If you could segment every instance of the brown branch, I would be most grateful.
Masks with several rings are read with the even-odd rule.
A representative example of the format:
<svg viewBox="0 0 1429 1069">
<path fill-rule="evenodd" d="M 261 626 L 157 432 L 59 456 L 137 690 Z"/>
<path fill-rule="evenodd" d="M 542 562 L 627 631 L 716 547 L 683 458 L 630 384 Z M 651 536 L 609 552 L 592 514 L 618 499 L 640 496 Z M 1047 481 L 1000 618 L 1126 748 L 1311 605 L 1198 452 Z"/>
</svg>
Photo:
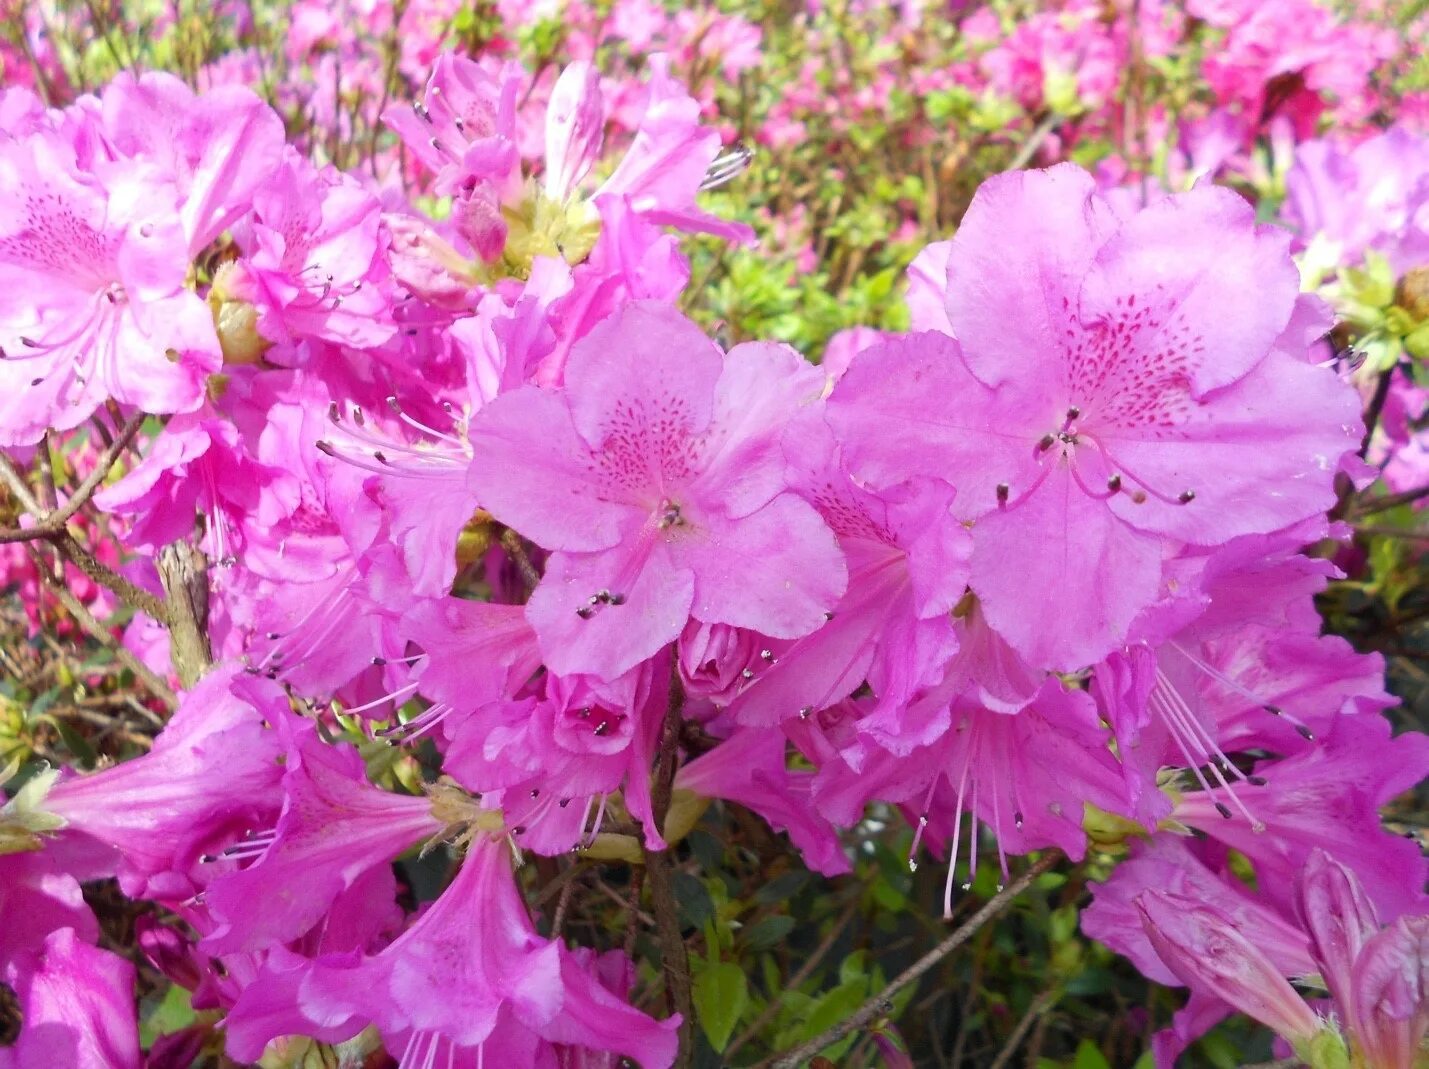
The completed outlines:
<svg viewBox="0 0 1429 1069">
<path fill-rule="evenodd" d="M 208 634 L 209 592 L 206 559 L 202 551 L 185 540 L 164 547 L 155 560 L 167 596 L 161 618 L 169 628 L 171 662 L 183 688 L 191 688 L 212 664 L 212 652 Z"/>
<path fill-rule="evenodd" d="M 672 863 L 666 850 L 653 850 L 643 845 L 647 883 L 650 889 L 667 995 L 672 1009 L 680 1014 L 679 1051 L 673 1069 L 688 1069 L 693 1060 L 693 1030 L 695 1022 L 692 995 L 692 982 L 687 950 L 682 936 L 673 889 Z M 655 826 L 663 829 L 670 804 L 678 761 L 683 692 L 678 677 L 678 661 L 672 663 L 668 706 L 662 727 L 652 789 L 652 808 Z"/>
<path fill-rule="evenodd" d="M 627 924 L 623 948 L 627 958 L 633 959 L 636 940 L 639 928 L 638 921 L 645 917 L 639 907 L 645 874 L 644 866 L 632 867 L 630 878 Z"/>
<path fill-rule="evenodd" d="M 140 413 L 124 424 L 118 437 L 102 453 L 93 469 L 73 492 L 62 507 L 42 513 L 37 509 L 33 509 L 37 514 L 37 523 L 30 528 L 0 529 L 0 544 L 50 538 L 62 531 L 67 523 L 88 501 L 141 427 L 146 416 Z"/>
<path fill-rule="evenodd" d="M 104 586 L 132 607 L 147 614 L 160 623 L 168 624 L 169 615 L 164 603 L 154 595 L 138 586 L 100 562 L 89 551 L 79 544 L 66 529 L 51 535 L 46 539 L 61 555 L 72 563 L 97 584 Z"/>
<path fill-rule="evenodd" d="M 1052 990 L 1047 990 L 1038 994 L 1033 1000 L 999 1053 L 991 1065 L 989 1069 L 1003 1069 L 1009 1062 L 1033 1024 L 1043 1016 L 1056 1000 L 1058 994 Z"/>
<path fill-rule="evenodd" d="M 1401 505 L 1415 502 L 1429 496 L 1429 486 L 1422 486 L 1411 490 L 1398 493 L 1371 498 L 1360 503 L 1355 510 L 1355 516 L 1361 517 L 1370 515 L 1397 507 Z"/>
<path fill-rule="evenodd" d="M 1354 528 L 1357 534 L 1369 536 L 1420 542 L 1429 542 L 1429 532 L 1381 526 L 1365 525 Z"/>
<path fill-rule="evenodd" d="M 882 992 L 870 999 L 852 1015 L 807 1042 L 769 1062 L 761 1063 L 772 1069 L 798 1069 L 808 1059 L 879 1017 L 892 1011 L 892 996 L 916 982 L 949 954 L 971 938 L 983 925 L 1006 909 L 1008 905 L 1038 877 L 1052 868 L 1061 858 L 1061 853 L 1055 850 L 1046 854 L 1025 873 L 992 898 L 965 923 L 891 982 Z"/>
<path fill-rule="evenodd" d="M 118 660 L 131 670 L 150 692 L 164 702 L 170 710 L 177 709 L 177 697 L 169 685 L 121 643 L 116 641 L 112 633 L 94 617 L 73 592 L 64 584 L 47 578 L 47 582 L 63 606 L 85 631 L 107 648 L 111 650 Z"/>
</svg>

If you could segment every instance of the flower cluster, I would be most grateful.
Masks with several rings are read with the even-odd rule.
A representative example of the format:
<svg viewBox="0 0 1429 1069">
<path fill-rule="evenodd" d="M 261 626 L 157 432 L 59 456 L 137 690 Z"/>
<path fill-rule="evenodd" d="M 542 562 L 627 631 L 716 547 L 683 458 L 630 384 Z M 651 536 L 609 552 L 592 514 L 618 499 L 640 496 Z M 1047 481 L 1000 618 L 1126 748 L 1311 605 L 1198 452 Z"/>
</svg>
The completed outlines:
<svg viewBox="0 0 1429 1069">
<path fill-rule="evenodd" d="M 216 1039 L 238 1061 L 292 1064 L 319 1041 L 360 1058 L 381 1046 L 401 1067 L 674 1064 L 681 1018 L 656 1019 L 628 1002 L 636 972 L 625 952 L 574 949 L 530 915 L 518 872 L 527 855 L 639 863 L 676 845 L 716 799 L 755 814 L 829 877 L 852 866 L 842 832 L 875 805 L 913 830 L 908 865 L 943 864 L 947 914 L 991 847 L 1002 883 L 1020 854 L 1133 843 L 1082 919 L 1087 932 L 1193 998 L 1158 1048 L 1164 1060 L 1232 1008 L 1270 1024 L 1311 1064 L 1408 1069 L 1425 1033 L 1425 863 L 1415 845 L 1383 829 L 1378 808 L 1429 770 L 1429 740 L 1390 733 L 1382 661 L 1322 632 L 1314 603 L 1336 566 L 1304 549 L 1343 533 L 1328 516 L 1365 472 L 1360 392 L 1323 342 L 1334 321 L 1325 299 L 1303 291 L 1293 250 L 1326 244 L 1421 271 L 1424 183 L 1381 201 L 1386 222 L 1339 218 L 1316 176 L 1373 182 L 1378 142 L 1303 156 L 1291 192 L 1303 238 L 1262 223 L 1241 195 L 1214 185 L 1138 198 L 1069 163 L 985 180 L 951 239 L 924 248 L 909 273 L 910 332 L 862 331 L 816 364 L 775 340 L 722 345 L 680 309 L 699 302 L 677 231 L 745 244 L 754 234 L 700 200 L 749 163 L 658 58 L 632 101 L 578 60 L 536 94 L 521 68 L 441 53 L 423 92 L 382 112 L 413 172 L 411 190 L 314 161 L 287 142 L 279 114 L 239 85 L 196 92 L 167 74 L 126 75 L 58 110 L 13 87 L 0 109 L 0 438 L 8 471 L 81 438 L 76 477 L 126 557 L 74 556 L 141 595 L 126 654 L 183 693 L 149 753 L 93 773 L 39 772 L 0 810 L 0 903 L 27 923 L 0 925 L 0 968 L 25 1021 L 2 1066 L 138 1067 L 132 964 L 103 948 L 79 883 L 102 877 L 165 911 L 136 936 L 146 958 L 213 1018 L 164 1039 L 173 1066 Z M 1079 93 L 1110 96 L 1072 21 L 1031 22 L 979 61 L 987 76 L 1022 96 L 1076 74 Z M 1226 31 L 1216 91 L 1262 110 L 1272 75 L 1250 6 L 1204 3 L 1197 17 Z M 1311 24 L 1303 84 L 1285 105 L 1309 123 L 1358 70 Z M 398 893 L 392 860 L 417 851 L 455 856 L 453 877 L 422 910 Z M 752 26 L 712 18 L 687 31 L 733 77 L 758 39 Z M 35 528 L 68 553 L 66 503 L 18 499 L 14 539 Z M 648 4 L 618 3 L 613 17 L 632 40 L 665 17 Z M 1334 1001 L 1322 1014 L 1288 985 L 1317 972 Z M 174 561 L 195 558 L 203 597 L 183 599 Z M 291 48 L 326 33 L 315 6 Z"/>
</svg>

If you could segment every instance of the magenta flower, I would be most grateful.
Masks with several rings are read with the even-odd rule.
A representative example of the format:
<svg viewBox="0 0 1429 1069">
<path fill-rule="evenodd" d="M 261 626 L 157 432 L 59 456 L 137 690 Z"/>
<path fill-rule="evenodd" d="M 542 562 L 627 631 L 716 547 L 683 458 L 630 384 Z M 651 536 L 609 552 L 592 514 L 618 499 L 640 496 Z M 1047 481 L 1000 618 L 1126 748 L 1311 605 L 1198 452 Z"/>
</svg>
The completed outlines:
<svg viewBox="0 0 1429 1069">
<path fill-rule="evenodd" d="M 295 993 L 284 1015 L 265 1011 L 264 977 L 255 980 L 252 1012 L 241 1001 L 228 1020 L 228 1053 L 241 1061 L 257 1061 L 267 1041 L 283 1034 L 314 1034 L 316 1029 L 333 1028 L 349 1036 L 371 1021 L 405 1069 L 462 1059 L 461 1065 L 530 1065 L 531 1053 L 541 1041 L 620 1053 L 649 1069 L 666 1069 L 674 1059 L 676 1019 L 658 1023 L 628 1006 L 588 973 L 563 943 L 545 941 L 534 930 L 511 872 L 508 849 L 503 842 L 477 838 L 457 876 L 441 897 L 389 946 L 370 958 L 321 957 L 284 981 Z"/>
<path fill-rule="evenodd" d="M 253 195 L 253 212 L 240 242 L 247 256 L 214 283 L 226 296 L 245 300 L 258 307 L 258 330 L 268 339 L 289 346 L 308 336 L 358 348 L 372 348 L 389 340 L 395 333 L 390 299 L 383 287 L 388 275 L 385 252 L 388 240 L 381 227 L 381 204 L 353 179 L 330 169 L 321 172 L 291 151 L 280 167 Z"/>
<path fill-rule="evenodd" d="M 454 196 L 452 219 L 457 231 L 485 261 L 499 257 L 506 240 L 507 224 L 500 211 L 504 200 L 517 194 L 520 184 L 520 157 L 516 143 L 516 106 L 521 80 L 518 68 L 511 66 L 494 75 L 473 61 L 449 52 L 439 56 L 426 87 L 425 102 L 388 108 L 382 120 L 397 131 L 414 155 L 436 176 L 435 193 Z"/>
<path fill-rule="evenodd" d="M 14 1045 L 0 1048 L 0 1069 L 139 1069 L 141 1058 L 134 1002 L 135 969 L 122 958 L 85 943 L 72 928 L 60 928 L 45 938 L 42 949 L 12 961 L 2 975 L 17 998 L 23 1023 Z"/>
<path fill-rule="evenodd" d="M 1306 1047 L 1324 1025 L 1255 942 L 1257 932 L 1243 932 L 1218 911 L 1193 898 L 1154 889 L 1143 891 L 1135 900 L 1149 939 L 1164 963 L 1185 985 L 1211 993 L 1265 1024 L 1299 1048 Z"/>
<path fill-rule="evenodd" d="M 476 460 L 471 478 L 481 503 L 502 521 L 553 552 L 527 610 L 547 665 L 560 675 L 588 672 L 612 680 L 675 640 L 689 619 L 749 628 L 774 637 L 793 638 L 817 628 L 843 589 L 846 569 L 832 535 L 812 507 L 788 492 L 780 439 L 785 422 L 819 393 L 823 378 L 789 350 L 774 345 L 744 344 L 723 355 L 693 324 L 665 306 L 637 302 L 591 331 L 572 351 L 563 390 L 524 388 L 497 398 L 474 417 L 469 435 Z"/>
<path fill-rule="evenodd" d="M 237 665 L 214 670 L 189 693 L 149 753 L 104 770 L 59 782 L 43 798 L 42 809 L 66 821 L 62 836 L 79 836 L 115 847 L 122 853 L 117 875 L 126 894 L 173 902 L 194 894 L 200 856 L 255 828 L 271 826 L 282 769 L 277 759 L 283 751 L 278 732 L 267 726 L 291 714 L 280 687 L 243 674 Z"/>
<path fill-rule="evenodd" d="M 1301 243 L 1310 247 L 1307 257 L 1315 267 L 1357 264 L 1369 250 L 1384 254 L 1396 276 L 1429 260 L 1429 139 L 1399 125 L 1350 147 L 1327 140 L 1308 141 L 1297 146 L 1294 163 L 1286 176 L 1285 217 L 1299 232 Z"/>
<path fill-rule="evenodd" d="M 1301 928 L 1233 876 L 1212 869 L 1203 858 L 1209 852 L 1193 840 L 1169 834 L 1160 834 L 1132 844 L 1130 858 L 1121 862 L 1106 881 L 1092 884 L 1093 901 L 1081 914 L 1082 931 L 1129 958 L 1144 975 L 1159 983 L 1174 985 L 1183 982 L 1150 941 L 1137 902 L 1148 891 L 1166 892 L 1213 910 L 1243 932 L 1251 933 L 1259 950 L 1273 962 L 1279 976 L 1306 975 L 1315 969 L 1310 944 Z"/>
<path fill-rule="evenodd" d="M 1334 374 L 1278 347 L 1296 301 L 1298 279 L 1283 237 L 1255 225 L 1251 207 L 1229 192 L 1208 188 L 1160 201 L 1119 219 L 1083 170 L 1064 165 L 1041 172 L 1020 172 L 994 177 L 981 188 L 950 247 L 947 310 L 957 341 L 929 333 L 874 348 L 858 356 L 829 401 L 829 416 L 855 476 L 880 487 L 920 474 L 944 478 L 958 489 L 957 512 L 974 523 L 971 583 L 992 626 L 1035 665 L 1074 671 L 1123 643 L 1131 622 L 1158 594 L 1163 556 L 1178 543 L 1213 545 L 1242 534 L 1274 531 L 1325 510 L 1334 501 L 1333 476 L 1339 457 L 1358 443 L 1356 397 Z"/>
<path fill-rule="evenodd" d="M 36 442 L 47 427 L 70 428 L 85 420 L 107 397 L 153 412 L 185 411 L 201 404 L 203 379 L 222 363 L 209 309 L 184 283 L 190 256 L 173 187 L 136 171 L 111 173 L 103 183 L 77 161 L 75 145 L 60 135 L 41 131 L 15 143 L 0 142 L 0 384 L 0 445 Z"/>
<path fill-rule="evenodd" d="M 675 779 L 675 788 L 689 790 L 703 797 L 725 799 L 745 806 L 762 816 L 775 831 L 786 831 L 810 868 L 830 877 L 852 870 L 833 825 L 816 811 L 810 800 L 813 772 L 788 769 L 786 758 L 788 741 L 779 729 L 741 728 L 711 751 L 682 766 Z"/>
<path fill-rule="evenodd" d="M 251 863 L 232 872 L 218 872 L 204 893 L 204 902 L 216 922 L 203 947 L 214 955 L 257 950 L 296 939 L 321 921 L 336 898 L 368 872 L 442 829 L 442 822 L 433 816 L 428 798 L 394 794 L 369 785 L 360 756 L 349 747 L 321 742 L 312 723 L 300 721 L 280 729 L 289 738 L 283 782 L 283 808 L 273 829 L 254 833 L 213 860 Z"/>
<path fill-rule="evenodd" d="M 849 567 L 848 589 L 832 610 L 832 618 L 815 632 L 781 648 L 730 707 L 731 716 L 743 724 L 766 726 L 832 706 L 868 682 L 878 700 L 874 709 L 860 721 L 860 731 L 876 737 L 888 749 L 904 753 L 917 744 L 931 742 L 946 726 L 946 718 L 907 724 L 904 715 L 915 693 L 941 680 L 945 666 L 958 647 L 951 612 L 965 592 L 970 536 L 951 512 L 953 493 L 944 482 L 922 479 L 875 494 L 860 488 L 845 472 L 838 450 L 821 418 L 788 439 L 796 490 L 813 504 L 837 536 Z"/>
<path fill-rule="evenodd" d="M 19 139 L 0 143 L 0 445 L 35 442 L 46 427 L 73 428 L 108 397 L 159 414 L 192 410 L 202 402 L 204 378 L 222 363 L 209 307 L 186 285 L 192 259 L 248 208 L 253 189 L 276 164 L 282 141 L 282 122 L 252 92 L 234 87 L 198 96 L 170 74 L 116 77 L 93 110 L 73 109 L 63 126 L 38 127 Z"/>
<path fill-rule="evenodd" d="M 62 928 L 70 929 L 87 943 L 97 940 L 99 932 L 95 916 L 84 900 L 79 882 L 63 868 L 51 851 L 41 850 L 0 855 L 0 916 L 25 918 L 25 923 L 9 923 L 0 928 L 0 970 L 18 956 L 39 951 L 49 934 Z"/>
<path fill-rule="evenodd" d="M 202 417 L 202 413 L 174 418 L 148 448 L 144 457 L 120 480 L 95 495 L 96 504 L 104 511 L 130 518 L 129 545 L 154 550 L 192 534 L 196 515 L 203 517 L 205 530 L 204 549 L 212 562 L 232 564 L 243 549 L 243 525 L 258 506 L 262 494 L 277 475 L 251 458 L 239 439 L 238 430 L 228 421 Z"/>
<path fill-rule="evenodd" d="M 1209 791 L 1180 795 L 1172 818 L 1244 853 L 1255 865 L 1265 885 L 1264 895 L 1288 908 L 1296 876 L 1316 849 L 1325 849 L 1363 878 L 1372 902 L 1387 915 L 1424 911 L 1429 901 L 1423 890 L 1429 867 L 1417 845 L 1384 829 L 1379 816 L 1379 807 L 1429 776 L 1429 736 L 1408 732 L 1391 739 L 1389 722 L 1379 714 L 1340 714 L 1327 734 L 1281 760 L 1256 762 L 1254 780 L 1236 787 L 1238 806 L 1227 817 Z"/>
</svg>

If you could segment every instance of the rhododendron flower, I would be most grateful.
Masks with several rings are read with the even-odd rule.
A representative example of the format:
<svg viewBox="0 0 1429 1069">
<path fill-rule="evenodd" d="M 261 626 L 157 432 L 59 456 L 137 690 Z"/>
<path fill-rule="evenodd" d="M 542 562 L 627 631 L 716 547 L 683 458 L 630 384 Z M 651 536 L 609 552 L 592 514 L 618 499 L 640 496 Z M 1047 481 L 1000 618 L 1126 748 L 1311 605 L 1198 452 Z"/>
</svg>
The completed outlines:
<svg viewBox="0 0 1429 1069">
<path fill-rule="evenodd" d="M 58 134 L 41 132 L 13 144 L 0 144 L 0 445 L 36 442 L 47 427 L 75 427 L 108 397 L 153 412 L 183 411 L 199 406 L 204 377 L 222 361 L 209 312 L 203 301 L 184 285 L 191 250 L 182 228 L 175 191 L 141 172 L 118 172 L 102 183 L 78 162 L 74 146 Z"/>
<path fill-rule="evenodd" d="M 1328 850 L 1362 877 L 1376 906 L 1392 917 L 1409 910 L 1424 911 L 1429 902 L 1423 891 L 1429 866 L 1416 844 L 1388 832 L 1380 824 L 1378 807 L 1429 776 L 1429 736 L 1410 732 L 1391 739 L 1389 722 L 1380 716 L 1341 714 L 1324 736 L 1282 760 L 1256 762 L 1254 780 L 1236 787 L 1238 805 L 1227 817 L 1208 792 L 1186 793 L 1178 799 L 1172 818 L 1246 854 L 1266 881 L 1266 897 L 1287 904 L 1295 878 L 1315 848 Z"/>
<path fill-rule="evenodd" d="M 1307 1048 L 1323 1026 L 1321 1021 L 1290 985 L 1262 950 L 1252 941 L 1253 933 L 1242 933 L 1221 914 L 1196 899 L 1152 889 L 1140 893 L 1135 902 L 1151 942 L 1169 969 L 1186 985 L 1207 990 L 1243 1012 L 1268 1025 L 1298 1048 Z"/>
<path fill-rule="evenodd" d="M 1410 1069 L 1422 1055 L 1422 1044 L 1429 1031 L 1429 910 L 1421 908 L 1416 914 L 1404 916 L 1382 930 L 1374 907 L 1355 873 L 1324 851 L 1316 851 L 1308 860 L 1298 882 L 1301 915 L 1313 941 L 1320 972 L 1335 1002 L 1352 1048 L 1369 1069 Z"/>
<path fill-rule="evenodd" d="M 256 950 L 273 944 L 291 942 L 321 920 L 339 894 L 353 886 L 362 875 L 441 830 L 442 822 L 432 815 L 429 799 L 396 794 L 368 785 L 362 761 L 354 749 L 321 742 L 310 722 L 283 723 L 281 732 L 289 737 L 282 784 L 283 807 L 273 830 L 257 832 L 212 860 L 251 862 L 237 871 L 217 874 L 204 892 L 204 903 L 216 920 L 215 929 L 204 941 L 205 950 L 217 954 Z"/>
<path fill-rule="evenodd" d="M 106 89 L 96 109 L 79 114 L 67 128 L 40 128 L 0 146 L 0 445 L 36 442 L 46 427 L 75 427 L 108 397 L 153 412 L 188 411 L 200 405 L 205 378 L 222 359 L 208 308 L 186 285 L 192 259 L 247 207 L 254 187 L 276 163 L 283 133 L 278 117 L 250 92 L 236 87 L 198 96 L 171 75 L 152 73 L 138 79 L 122 74 Z"/>
<path fill-rule="evenodd" d="M 1334 501 L 1332 478 L 1339 457 L 1356 444 L 1356 397 L 1331 373 L 1276 348 L 1295 305 L 1298 281 L 1283 238 L 1255 226 L 1252 210 L 1233 194 L 1211 188 L 1165 199 L 1120 220 L 1081 169 L 1065 166 L 998 176 L 983 185 L 951 244 L 947 311 L 957 342 L 932 332 L 874 347 L 856 358 L 829 401 L 829 415 L 854 476 L 883 487 L 917 474 L 943 478 L 959 489 L 955 510 L 974 524 L 971 584 L 991 624 L 1017 651 L 1039 666 L 1075 671 L 1123 642 L 1134 616 L 1157 598 L 1163 559 L 1176 543 L 1217 544 L 1241 534 L 1275 531 L 1322 511 Z"/>
<path fill-rule="evenodd" d="M 506 845 L 483 837 L 474 840 L 456 878 L 437 901 L 384 951 L 364 959 L 318 958 L 284 981 L 298 995 L 286 1017 L 246 1011 L 242 1001 L 229 1018 L 229 1054 L 243 1061 L 257 1060 L 267 1040 L 286 1033 L 312 1034 L 315 1026 L 354 1036 L 367 1021 L 377 1024 L 390 1051 L 400 1052 L 402 1069 L 415 1069 L 461 1056 L 462 1064 L 529 1065 L 538 1042 L 555 1043 L 620 1053 L 651 1069 L 666 1069 L 675 1058 L 677 1018 L 660 1024 L 629 1007 L 589 974 L 563 943 L 543 941 L 532 926 L 512 875 Z M 260 1000 L 265 982 L 261 975 L 251 989 Z"/>
<path fill-rule="evenodd" d="M 528 387 L 499 397 L 476 415 L 469 430 L 475 460 L 471 479 L 484 508 L 553 553 L 527 608 L 547 665 L 560 675 L 587 672 L 612 680 L 675 640 L 689 619 L 745 627 L 773 637 L 794 638 L 817 627 L 844 587 L 845 569 L 832 535 L 812 507 L 788 492 L 780 439 L 785 422 L 819 395 L 823 377 L 789 350 L 766 344 L 740 345 L 724 356 L 691 322 L 663 306 L 637 302 L 591 331 L 572 351 L 562 390 Z"/>
<path fill-rule="evenodd" d="M 15 993 L 23 1023 L 13 1046 L 0 1047 L 0 1069 L 138 1069 L 141 1062 L 134 998 L 135 971 L 132 965 L 116 955 L 86 944 L 73 928 L 61 928 L 47 935 L 41 949 L 12 961 L 2 976 Z"/>
<path fill-rule="evenodd" d="M 1355 266 L 1369 250 L 1384 255 L 1395 275 L 1429 262 L 1429 138 L 1397 125 L 1350 148 L 1329 140 L 1306 141 L 1296 147 L 1294 162 L 1285 178 L 1285 218 L 1299 233 L 1311 277 L 1337 266 Z"/>
<path fill-rule="evenodd" d="M 176 417 L 125 477 L 95 495 L 96 504 L 104 511 L 131 518 L 130 544 L 154 550 L 192 534 L 196 515 L 204 518 L 206 551 L 213 562 L 232 565 L 242 550 L 242 534 L 247 517 L 258 508 L 262 492 L 278 475 L 255 461 L 241 444 L 237 429 L 227 421 L 203 418 L 201 413 Z"/>
<path fill-rule="evenodd" d="M 283 749 L 277 731 L 265 725 L 290 714 L 286 698 L 276 685 L 246 675 L 235 665 L 212 671 L 187 696 L 149 753 L 108 769 L 63 780 L 48 790 L 40 807 L 66 822 L 62 836 L 79 836 L 118 848 L 122 852 L 117 875 L 126 893 L 169 901 L 186 898 L 195 891 L 192 874 L 202 855 L 253 828 L 270 825 L 282 772 L 278 759 Z"/>
<path fill-rule="evenodd" d="M 745 728 L 724 740 L 716 748 L 681 767 L 675 779 L 675 789 L 691 791 L 703 797 L 725 799 L 746 806 L 763 817 L 775 831 L 786 831 L 810 868 L 831 877 L 852 870 L 832 824 L 811 809 L 812 772 L 788 769 L 786 760 L 787 738 L 777 729 Z"/>
<path fill-rule="evenodd" d="M 859 488 L 843 469 L 837 445 L 820 418 L 798 437 L 798 459 L 792 463 L 796 490 L 816 507 L 837 536 L 849 566 L 848 590 L 832 610 L 832 619 L 812 634 L 778 651 L 770 667 L 759 675 L 730 707 L 731 716 L 744 724 L 767 725 L 828 707 L 853 693 L 866 679 L 878 700 L 876 708 L 860 721 L 861 729 L 900 753 L 940 732 L 937 722 L 926 725 L 934 733 L 921 735 L 901 723 L 903 713 L 918 690 L 938 682 L 958 643 L 950 614 L 965 592 L 970 538 L 951 512 L 953 493 L 944 483 L 921 479 L 876 495 Z"/>
<path fill-rule="evenodd" d="M 257 329 L 269 340 L 290 346 L 300 339 L 311 337 L 356 347 L 377 347 L 395 334 L 389 298 L 384 291 L 387 273 L 379 202 L 353 179 L 330 170 L 321 172 L 291 151 L 281 166 L 254 194 L 252 213 L 240 242 L 247 254 L 216 277 L 215 288 L 223 298 L 250 302 L 258 308 Z"/>
<path fill-rule="evenodd" d="M 0 929 L 0 970 L 19 955 L 39 951 L 50 934 L 62 928 L 69 929 L 80 938 L 91 943 L 98 939 L 98 925 L 93 913 L 84 901 L 79 882 L 59 865 L 51 852 L 42 850 L 0 854 L 0 915 L 9 918 L 25 917 L 25 923 L 8 923 Z"/>
</svg>

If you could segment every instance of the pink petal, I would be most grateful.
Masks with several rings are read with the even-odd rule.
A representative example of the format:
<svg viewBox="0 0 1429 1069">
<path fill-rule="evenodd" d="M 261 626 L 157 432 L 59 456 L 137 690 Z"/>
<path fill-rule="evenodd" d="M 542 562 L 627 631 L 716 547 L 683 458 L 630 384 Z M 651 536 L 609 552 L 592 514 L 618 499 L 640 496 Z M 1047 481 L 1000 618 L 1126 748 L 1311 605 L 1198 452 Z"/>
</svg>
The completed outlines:
<svg viewBox="0 0 1429 1069">
<path fill-rule="evenodd" d="M 674 562 L 661 543 L 646 549 L 647 559 L 638 562 L 626 547 L 596 554 L 552 554 L 547 563 L 545 576 L 527 603 L 527 616 L 536 631 L 546 665 L 559 675 L 589 673 L 610 681 L 649 658 L 678 637 L 689 616 L 696 583 L 688 565 Z M 620 604 L 597 604 L 585 619 L 578 611 L 592 610 L 591 601 L 601 590 L 624 597 Z"/>
<path fill-rule="evenodd" d="M 1017 171 L 994 176 L 981 185 L 952 240 L 947 270 L 959 280 L 947 293 L 947 313 L 954 335 L 962 342 L 972 373 L 989 386 L 1017 380 L 1027 381 L 1044 373 L 1049 354 L 1060 351 L 1081 281 L 1098 250 L 1116 230 L 1117 221 L 1098 193 L 1092 175 L 1069 162 L 1041 171 Z"/>
<path fill-rule="evenodd" d="M 1061 466 L 1021 504 L 991 512 L 977 521 L 973 529 L 974 547 L 970 585 L 981 600 L 988 623 L 1030 664 L 1059 671 L 1074 671 L 1100 660 L 1124 641 L 1132 619 L 1158 596 L 1162 552 L 1159 541 L 1121 524 L 1100 501 L 1085 495 Z"/>
<path fill-rule="evenodd" d="M 527 386 L 498 398 L 478 411 L 470 427 L 469 438 L 474 458 L 468 481 L 481 504 L 499 520 L 548 549 L 579 551 L 604 550 L 619 544 L 630 522 L 629 510 L 605 496 L 592 471 L 589 448 L 576 432 L 563 394 Z"/>
<path fill-rule="evenodd" d="M 785 493 L 748 517 L 716 524 L 688 539 L 671 541 L 671 558 L 694 573 L 693 617 L 708 623 L 722 623 L 748 628 L 775 638 L 793 638 L 809 633 L 821 624 L 845 588 L 847 576 L 844 560 L 831 531 L 809 504 Z"/>
</svg>

